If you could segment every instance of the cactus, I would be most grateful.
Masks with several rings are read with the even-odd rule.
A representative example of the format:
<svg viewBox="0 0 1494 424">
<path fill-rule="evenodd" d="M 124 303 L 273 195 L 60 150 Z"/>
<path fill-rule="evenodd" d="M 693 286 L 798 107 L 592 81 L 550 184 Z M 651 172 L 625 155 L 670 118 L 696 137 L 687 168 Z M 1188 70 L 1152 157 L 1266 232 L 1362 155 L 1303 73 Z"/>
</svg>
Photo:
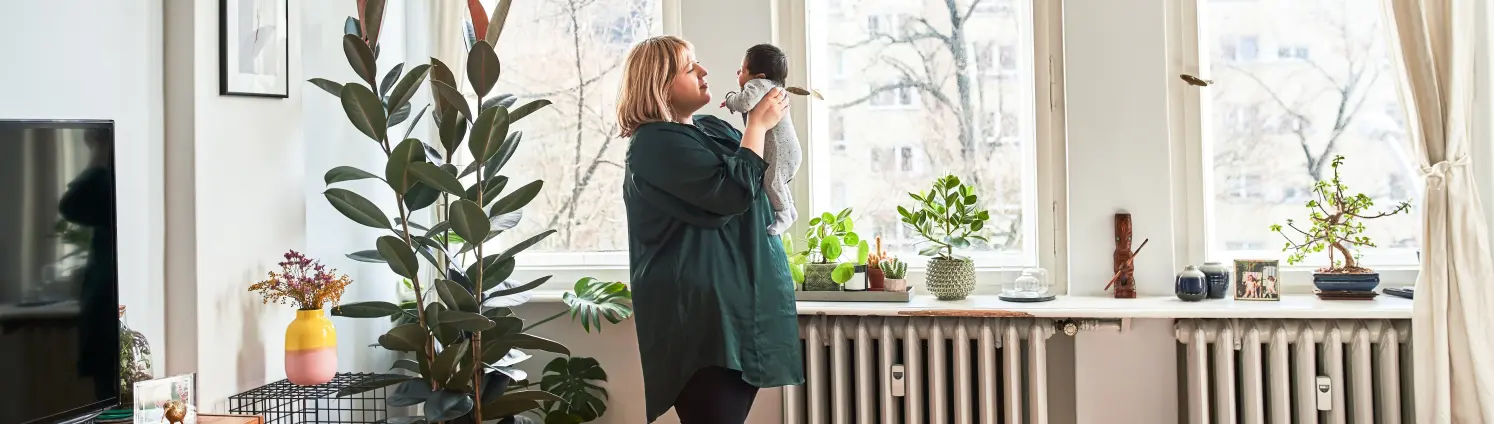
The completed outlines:
<svg viewBox="0 0 1494 424">
<path fill-rule="evenodd" d="M 899 260 L 895 257 L 885 259 L 881 260 L 879 265 L 884 274 L 885 278 L 890 279 L 905 279 L 907 268 L 907 263 Z"/>
</svg>

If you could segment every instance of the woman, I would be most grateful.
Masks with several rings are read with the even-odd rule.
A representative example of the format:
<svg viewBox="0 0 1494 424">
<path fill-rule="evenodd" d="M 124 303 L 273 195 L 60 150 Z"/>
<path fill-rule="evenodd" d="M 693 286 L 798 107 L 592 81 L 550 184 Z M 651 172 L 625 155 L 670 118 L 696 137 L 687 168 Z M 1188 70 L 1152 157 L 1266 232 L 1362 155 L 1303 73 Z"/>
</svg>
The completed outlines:
<svg viewBox="0 0 1494 424">
<path fill-rule="evenodd" d="M 650 423 L 673 406 L 683 424 L 744 423 L 758 389 L 803 383 L 803 374 L 792 283 L 781 242 L 766 233 L 774 215 L 762 187 L 766 163 L 761 156 L 765 133 L 787 113 L 787 93 L 774 89 L 748 114 L 745 132 L 739 132 L 717 117 L 691 115 L 711 101 L 706 69 L 696 61 L 691 46 L 680 38 L 665 36 L 648 39 L 634 47 L 627 58 L 618 110 L 623 135 L 633 137 L 626 158 L 624 201 L 628 218 L 630 267 L 637 332 L 644 379 L 647 417 Z"/>
</svg>

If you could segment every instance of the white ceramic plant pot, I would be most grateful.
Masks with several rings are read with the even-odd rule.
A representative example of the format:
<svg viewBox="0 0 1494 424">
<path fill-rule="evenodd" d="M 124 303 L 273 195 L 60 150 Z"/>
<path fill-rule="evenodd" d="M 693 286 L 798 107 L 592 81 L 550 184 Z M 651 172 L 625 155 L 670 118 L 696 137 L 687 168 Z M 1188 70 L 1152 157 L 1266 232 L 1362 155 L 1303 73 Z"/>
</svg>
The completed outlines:
<svg viewBox="0 0 1494 424">
<path fill-rule="evenodd" d="M 926 289 L 940 300 L 962 300 L 975 290 L 975 273 L 972 260 L 950 259 L 936 257 L 930 259 L 927 266 L 926 283 Z"/>
</svg>

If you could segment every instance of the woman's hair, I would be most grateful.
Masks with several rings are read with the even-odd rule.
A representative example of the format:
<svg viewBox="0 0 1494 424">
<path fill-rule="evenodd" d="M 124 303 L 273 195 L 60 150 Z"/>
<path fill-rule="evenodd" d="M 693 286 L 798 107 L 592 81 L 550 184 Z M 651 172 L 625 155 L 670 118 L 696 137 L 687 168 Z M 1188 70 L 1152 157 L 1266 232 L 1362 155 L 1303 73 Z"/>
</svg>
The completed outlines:
<svg viewBox="0 0 1494 424">
<path fill-rule="evenodd" d="M 782 50 L 770 44 L 758 44 L 747 49 L 744 63 L 748 72 L 752 74 L 762 74 L 764 79 L 769 80 L 778 85 L 784 85 L 788 72 L 787 58 Z"/>
<path fill-rule="evenodd" d="M 657 36 L 642 41 L 633 47 L 626 58 L 618 102 L 617 115 L 621 136 L 630 137 L 643 123 L 673 121 L 674 115 L 669 102 L 670 85 L 682 66 L 684 50 L 691 48 L 689 42 L 674 36 Z"/>
</svg>

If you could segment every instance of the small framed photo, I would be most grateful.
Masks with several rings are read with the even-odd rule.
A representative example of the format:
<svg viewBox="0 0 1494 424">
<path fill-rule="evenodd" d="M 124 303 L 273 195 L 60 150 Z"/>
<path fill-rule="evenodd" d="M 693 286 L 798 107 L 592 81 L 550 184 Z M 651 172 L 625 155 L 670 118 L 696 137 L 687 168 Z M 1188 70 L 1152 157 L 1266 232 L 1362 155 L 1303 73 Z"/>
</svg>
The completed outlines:
<svg viewBox="0 0 1494 424">
<path fill-rule="evenodd" d="M 1235 300 L 1260 300 L 1273 301 L 1280 300 L 1280 278 L 1277 260 L 1235 260 Z"/>
<path fill-rule="evenodd" d="M 289 47 L 288 0 L 220 0 L 220 95 L 229 95 L 280 98 L 289 98 L 289 76 L 288 71 Z"/>
<path fill-rule="evenodd" d="M 133 424 L 197 424 L 197 416 L 195 382 L 195 373 L 138 382 L 134 384 L 134 401 Z"/>
</svg>

